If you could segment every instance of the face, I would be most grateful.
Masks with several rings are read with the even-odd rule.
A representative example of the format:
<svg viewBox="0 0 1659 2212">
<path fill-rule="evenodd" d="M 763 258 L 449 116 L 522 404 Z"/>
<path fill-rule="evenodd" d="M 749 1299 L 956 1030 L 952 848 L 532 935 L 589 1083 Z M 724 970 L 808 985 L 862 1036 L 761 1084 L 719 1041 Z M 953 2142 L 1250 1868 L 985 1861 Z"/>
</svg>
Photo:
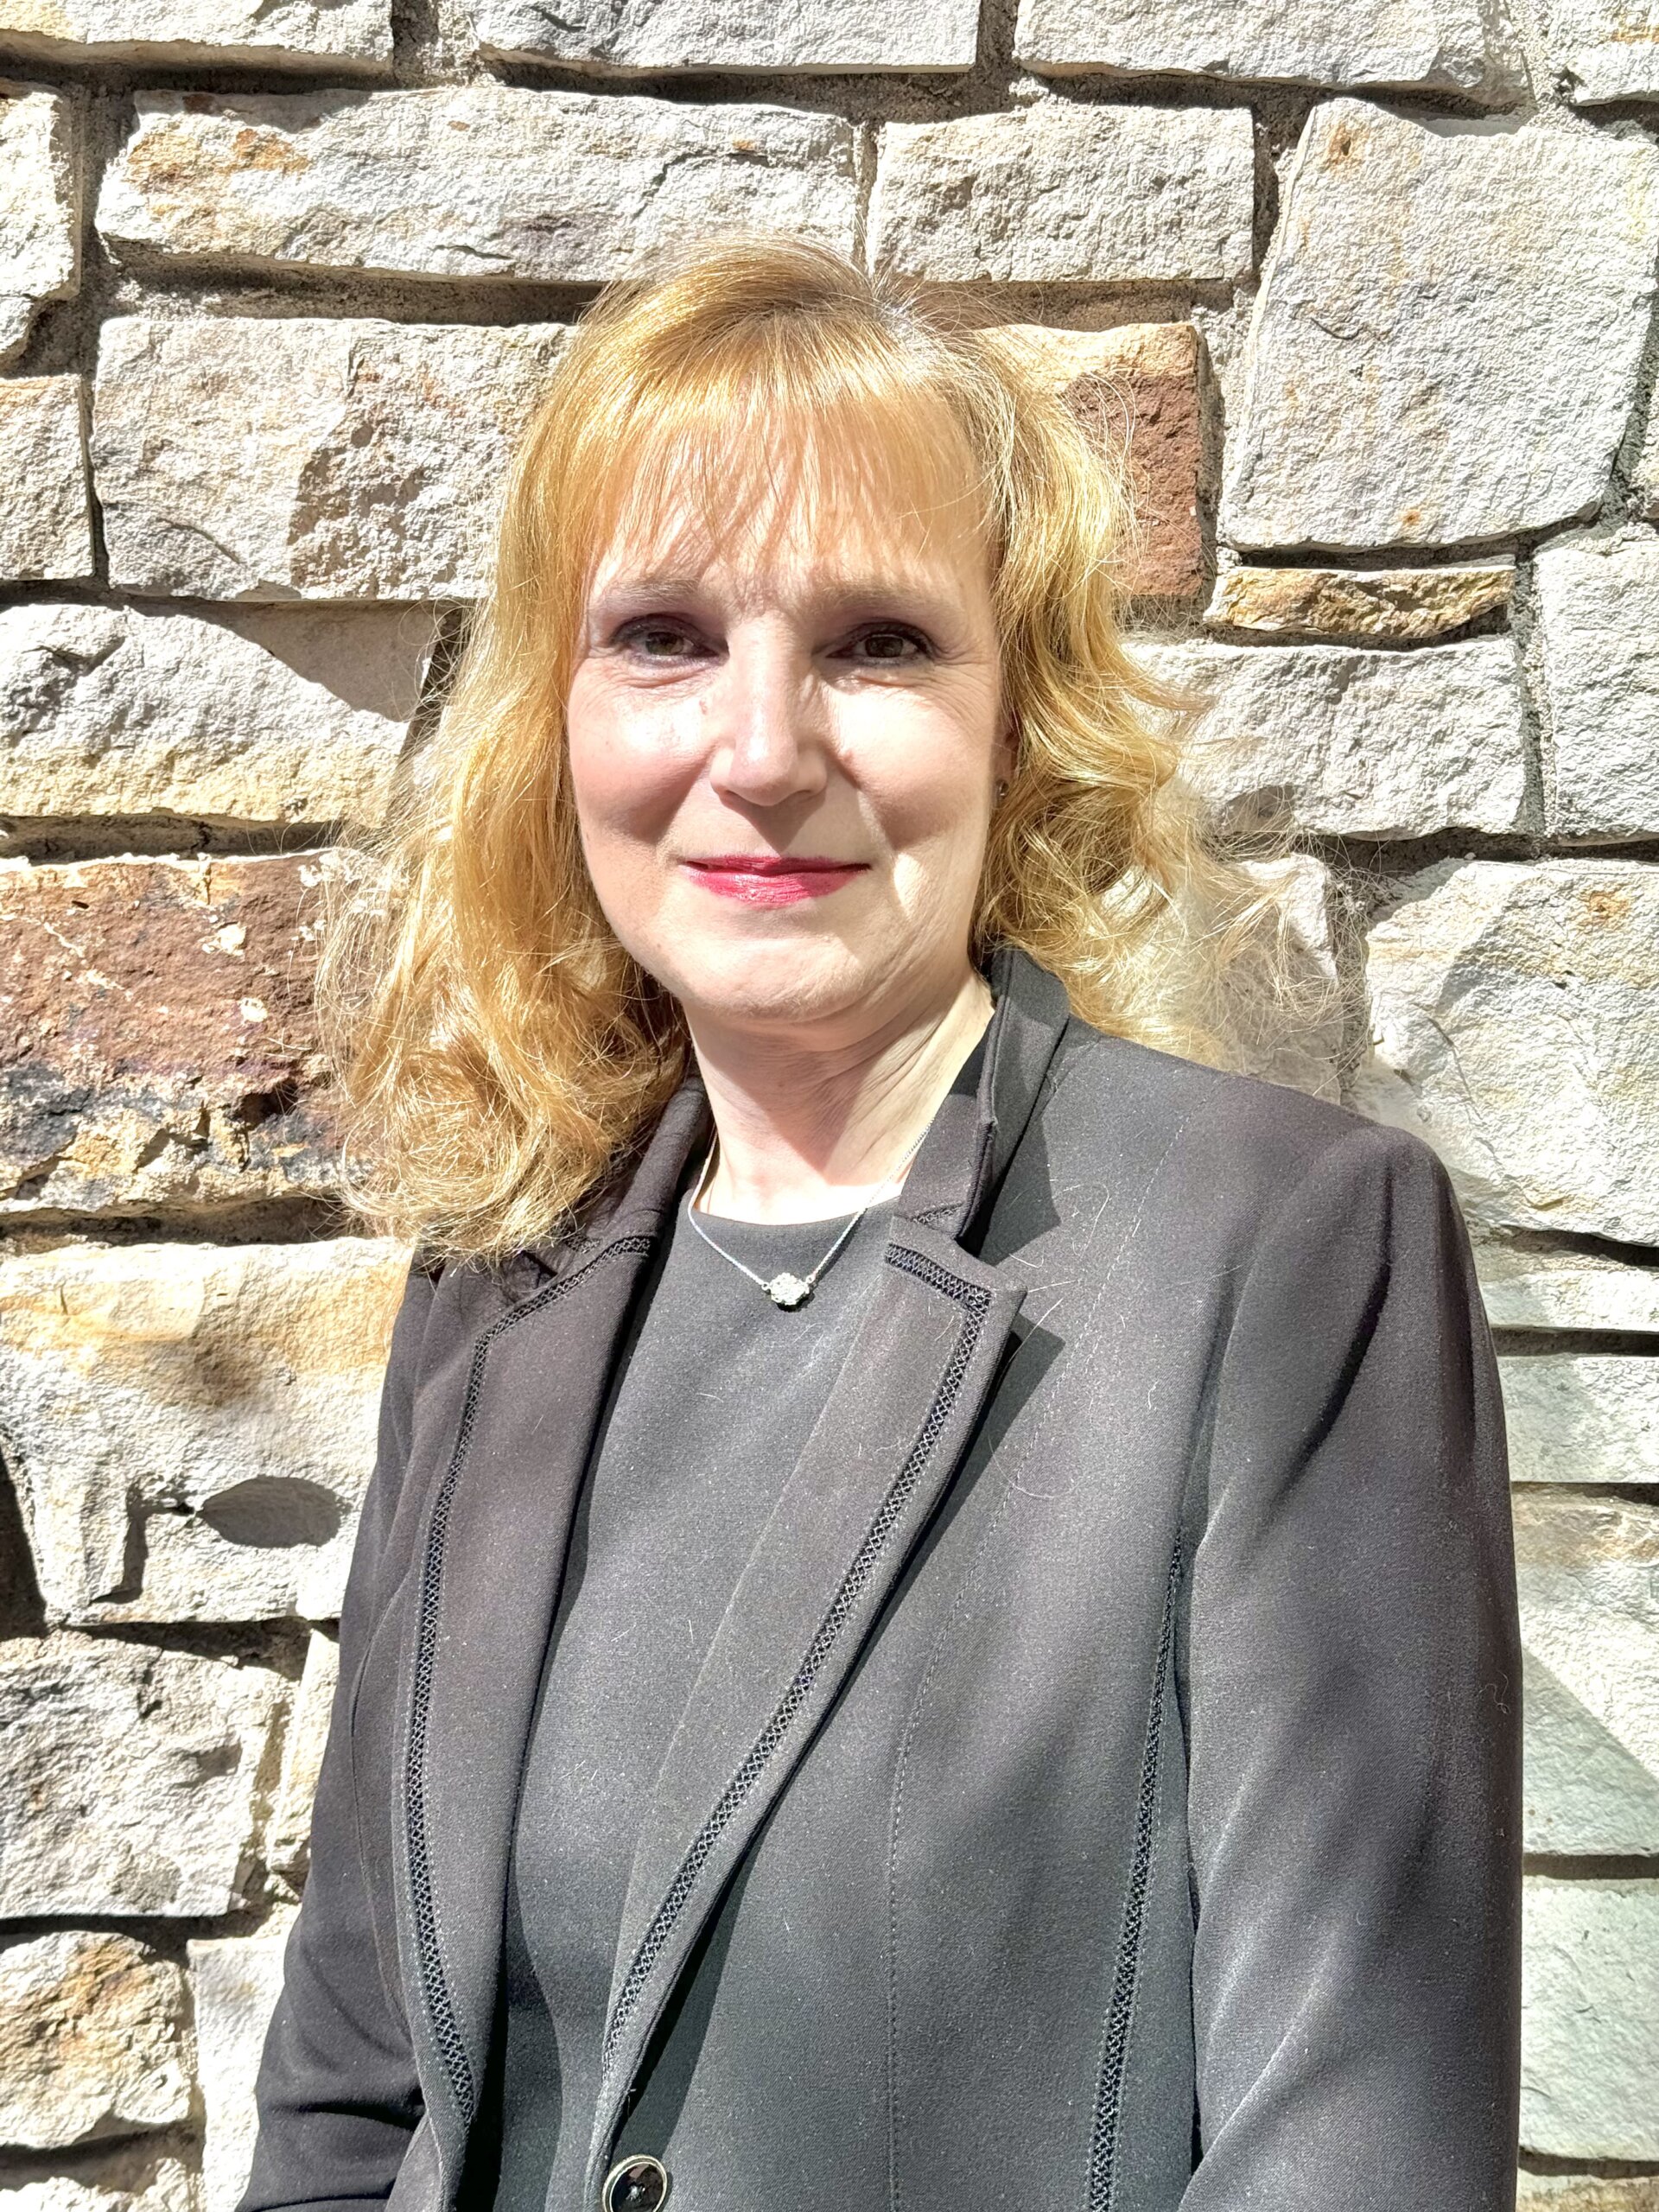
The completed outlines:
<svg viewBox="0 0 1659 2212">
<path fill-rule="evenodd" d="M 1009 772 L 988 558 L 963 504 L 918 519 L 902 501 L 874 512 L 867 494 L 858 516 L 826 517 L 808 497 L 753 520 L 715 549 L 690 525 L 618 537 L 597 563 L 568 705 L 569 772 L 588 866 L 602 911 L 621 943 L 701 1026 L 807 1032 L 828 1042 L 943 1013 L 967 980 L 971 918 L 997 779 Z"/>
</svg>

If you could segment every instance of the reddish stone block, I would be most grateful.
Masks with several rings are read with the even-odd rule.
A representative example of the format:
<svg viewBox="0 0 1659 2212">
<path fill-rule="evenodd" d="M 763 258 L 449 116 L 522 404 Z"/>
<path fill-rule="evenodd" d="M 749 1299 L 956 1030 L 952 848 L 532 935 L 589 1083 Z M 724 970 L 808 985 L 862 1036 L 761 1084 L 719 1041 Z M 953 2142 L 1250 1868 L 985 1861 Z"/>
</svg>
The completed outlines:
<svg viewBox="0 0 1659 2212">
<path fill-rule="evenodd" d="M 0 866 L 0 1217 L 86 1211 L 130 1215 L 326 1192 L 333 1187 L 334 1136 L 312 1005 L 322 859 L 315 856 L 181 861 L 118 859 L 53 867 Z"/>
<path fill-rule="evenodd" d="M 1207 487 L 1204 355 L 1199 334 L 1191 323 L 1133 325 L 1101 332 L 1065 330 L 1034 325 L 1008 326 L 1007 334 L 1033 347 L 1078 415 L 1111 449 L 1126 456 L 1139 529 L 1126 580 L 1134 595 L 1191 599 L 1205 590 L 1208 579 L 1200 505 Z"/>
</svg>

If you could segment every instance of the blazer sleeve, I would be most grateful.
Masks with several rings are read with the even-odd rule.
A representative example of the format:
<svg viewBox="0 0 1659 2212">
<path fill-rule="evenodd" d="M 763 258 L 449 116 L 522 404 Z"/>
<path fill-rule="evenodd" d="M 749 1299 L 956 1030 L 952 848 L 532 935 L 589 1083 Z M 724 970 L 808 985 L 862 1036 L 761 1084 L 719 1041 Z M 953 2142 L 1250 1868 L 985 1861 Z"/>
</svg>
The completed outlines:
<svg viewBox="0 0 1659 2212">
<path fill-rule="evenodd" d="M 309 1871 L 301 1906 L 284 1948 L 283 1986 L 266 2037 L 255 2090 L 258 2126 L 251 2177 L 237 2212 L 270 2212 L 304 2206 L 311 2212 L 338 2212 L 386 2198 L 423 2110 L 405 2016 L 396 1980 L 385 1973 L 374 1928 L 379 1902 L 364 1848 L 365 1830 L 374 1833 L 373 1808 L 360 1818 L 352 1738 L 353 1709 L 369 1640 L 388 1597 L 388 1539 L 404 1471 L 419 1353 L 435 1286 L 417 1261 L 411 1268 L 394 1330 L 380 1404 L 376 1463 L 365 1496 L 342 1605 L 339 1678 L 313 1811 Z"/>
<path fill-rule="evenodd" d="M 1501 1395 L 1467 1238 L 1444 1169 L 1417 1139 L 1362 1124 L 1328 1147 L 1259 1243 L 1236 1301 L 1215 1393 L 1208 1496 L 1192 1560 L 1182 1666 L 1188 1733 L 1198 2142 L 1182 2212 L 1514 2212 L 1519 2073 L 1520 1656 Z"/>
</svg>

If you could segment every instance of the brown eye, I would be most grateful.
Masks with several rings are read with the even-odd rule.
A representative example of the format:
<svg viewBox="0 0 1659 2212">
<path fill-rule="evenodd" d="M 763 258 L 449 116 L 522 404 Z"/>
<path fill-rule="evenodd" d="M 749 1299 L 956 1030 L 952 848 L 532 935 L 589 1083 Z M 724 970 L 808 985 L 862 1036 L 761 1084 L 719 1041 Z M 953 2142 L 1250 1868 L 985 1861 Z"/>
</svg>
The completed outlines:
<svg viewBox="0 0 1659 2212">
<path fill-rule="evenodd" d="M 702 639 L 683 624 L 657 618 L 638 620 L 623 625 L 613 640 L 615 645 L 645 659 L 660 664 L 696 658 L 702 649 Z"/>
<path fill-rule="evenodd" d="M 881 626 L 865 632 L 854 640 L 850 648 L 853 657 L 868 664 L 898 665 L 925 657 L 928 650 L 925 640 L 916 632 L 902 626 Z"/>
</svg>

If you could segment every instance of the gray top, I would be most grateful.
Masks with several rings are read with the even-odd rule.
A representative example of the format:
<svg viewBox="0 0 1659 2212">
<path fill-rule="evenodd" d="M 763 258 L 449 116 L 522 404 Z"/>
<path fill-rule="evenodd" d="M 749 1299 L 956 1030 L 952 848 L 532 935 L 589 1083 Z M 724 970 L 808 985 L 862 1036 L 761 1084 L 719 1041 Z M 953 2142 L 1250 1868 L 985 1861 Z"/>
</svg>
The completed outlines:
<svg viewBox="0 0 1659 2212">
<path fill-rule="evenodd" d="M 846 1355 L 887 1236 L 891 1205 L 867 1214 L 803 1306 L 786 1312 L 695 1233 L 683 1195 L 658 1277 L 644 1295 L 576 1513 L 527 1752 L 512 1847 L 502 1979 L 500 2166 L 496 2212 L 562 2212 L 579 2205 L 597 2088 L 600 2050 L 635 1840 L 663 1758 L 712 1637 Z M 839 1219 L 776 1225 L 703 1217 L 708 1233 L 757 1274 L 810 1273 L 848 1222 Z"/>
</svg>

